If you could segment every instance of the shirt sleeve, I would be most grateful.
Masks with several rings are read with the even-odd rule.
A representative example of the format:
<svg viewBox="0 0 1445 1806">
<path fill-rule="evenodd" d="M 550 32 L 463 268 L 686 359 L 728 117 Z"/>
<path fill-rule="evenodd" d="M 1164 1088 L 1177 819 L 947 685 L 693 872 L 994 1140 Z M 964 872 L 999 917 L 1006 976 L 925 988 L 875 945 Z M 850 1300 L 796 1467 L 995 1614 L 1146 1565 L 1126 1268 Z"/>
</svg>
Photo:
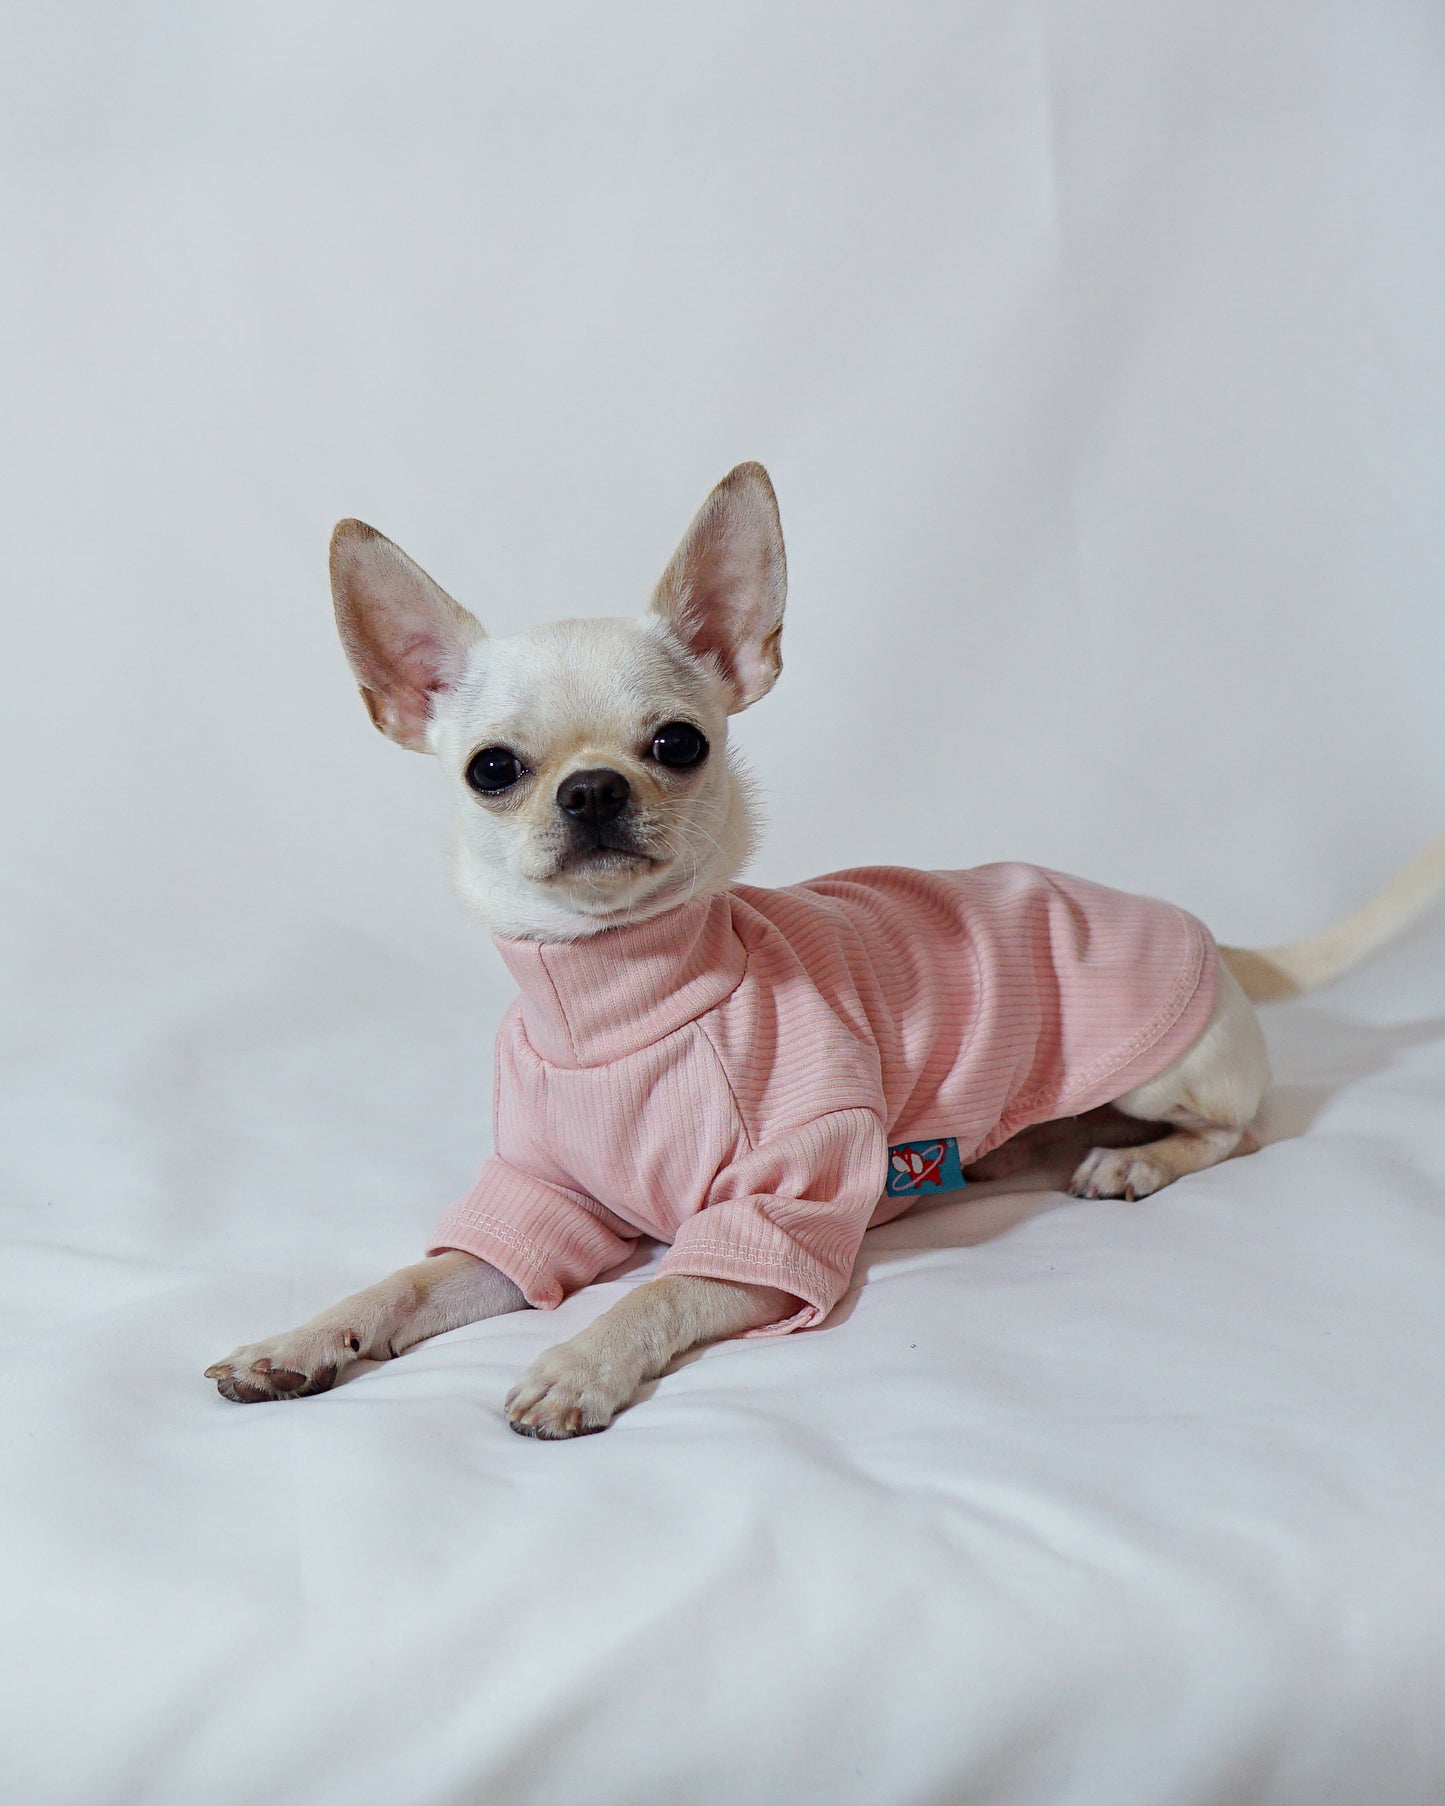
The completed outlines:
<svg viewBox="0 0 1445 1806">
<path fill-rule="evenodd" d="M 639 1233 L 587 1195 L 540 1178 L 496 1156 L 485 1163 L 474 1187 L 445 1214 L 427 1251 L 431 1254 L 456 1249 L 488 1261 L 516 1284 L 533 1307 L 549 1309 L 629 1256 Z"/>
<path fill-rule="evenodd" d="M 882 1124 L 874 1111 L 858 1108 L 834 1112 L 766 1140 L 718 1174 L 705 1206 L 681 1225 L 660 1265 L 660 1273 L 716 1278 L 774 1287 L 795 1294 L 803 1307 L 791 1317 L 747 1334 L 779 1334 L 821 1323 L 847 1289 L 861 1239 L 883 1192 L 886 1176 L 886 1144 Z"/>
</svg>

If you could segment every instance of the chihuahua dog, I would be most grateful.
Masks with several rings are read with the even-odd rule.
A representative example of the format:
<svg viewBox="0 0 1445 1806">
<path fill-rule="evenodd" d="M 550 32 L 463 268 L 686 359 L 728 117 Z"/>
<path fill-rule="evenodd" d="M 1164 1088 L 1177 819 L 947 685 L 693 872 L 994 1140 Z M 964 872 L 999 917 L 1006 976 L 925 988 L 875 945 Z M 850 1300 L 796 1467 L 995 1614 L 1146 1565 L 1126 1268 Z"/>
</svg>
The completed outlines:
<svg viewBox="0 0 1445 1806">
<path fill-rule="evenodd" d="M 1314 987 L 1352 964 L 1416 914 L 1445 882 L 1445 840 L 1434 846 L 1369 907 L 1315 940 L 1257 953 L 1221 948 L 1184 912 L 1025 866 L 936 874 L 876 868 L 774 892 L 736 884 L 755 837 L 749 783 L 727 747 L 728 719 L 770 691 L 780 671 L 786 559 L 773 489 L 761 465 L 741 464 L 714 489 L 681 542 L 641 620 L 566 620 L 497 640 L 390 541 L 358 520 L 338 525 L 330 565 L 340 637 L 374 724 L 401 746 L 437 755 L 456 799 L 456 878 L 523 988 L 498 1041 L 497 1156 L 441 1227 L 430 1255 L 286 1334 L 242 1347 L 206 1371 L 228 1400 L 259 1403 L 320 1393 L 352 1362 L 392 1358 L 429 1336 L 506 1311 L 552 1304 L 623 1260 L 641 1233 L 672 1243 L 660 1273 L 533 1364 L 505 1400 L 511 1428 L 548 1441 L 601 1430 L 683 1351 L 727 1337 L 778 1332 L 820 1321 L 844 1290 L 863 1230 L 974 1171 L 980 1158 L 1026 1128 L 1112 1105 L 1155 1131 L 1142 1145 L 1093 1147 L 1073 1174 L 1075 1196 L 1135 1199 L 1244 1150 L 1270 1076 L 1254 1002 Z"/>
</svg>

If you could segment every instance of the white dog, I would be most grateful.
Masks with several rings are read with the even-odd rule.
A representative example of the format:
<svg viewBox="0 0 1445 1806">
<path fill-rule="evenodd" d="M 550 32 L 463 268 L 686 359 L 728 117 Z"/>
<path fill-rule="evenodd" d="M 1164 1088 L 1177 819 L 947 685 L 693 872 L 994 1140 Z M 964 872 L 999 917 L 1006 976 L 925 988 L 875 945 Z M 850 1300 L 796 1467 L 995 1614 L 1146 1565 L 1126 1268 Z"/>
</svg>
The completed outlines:
<svg viewBox="0 0 1445 1806">
<path fill-rule="evenodd" d="M 354 1360 L 388 1358 L 445 1329 L 557 1298 L 617 1263 L 640 1232 L 673 1242 L 662 1273 L 533 1364 L 506 1400 L 512 1428 L 547 1440 L 600 1430 L 682 1351 L 724 1338 L 815 1323 L 842 1292 L 861 1233 L 1024 1127 L 1105 1103 L 1161 1131 L 1141 1146 L 1093 1148 L 1073 1176 L 1076 1195 L 1137 1198 L 1244 1149 L 1270 1075 L 1252 1003 L 1324 983 L 1404 924 L 1445 884 L 1444 840 L 1350 922 L 1305 944 L 1258 953 L 1221 949 L 1183 912 L 1021 866 L 957 874 L 853 873 L 774 893 L 734 885 L 753 841 L 748 783 L 726 750 L 728 717 L 767 693 L 779 673 L 786 559 L 767 473 L 740 465 L 713 491 L 672 558 L 643 620 L 569 620 L 496 641 L 392 543 L 359 521 L 341 522 L 331 542 L 339 632 L 375 724 L 403 746 L 437 754 L 457 799 L 456 868 L 462 894 L 494 933 L 524 992 L 499 1041 L 498 1157 L 444 1226 L 433 1254 L 286 1334 L 241 1348 L 206 1371 L 228 1399 L 253 1403 L 321 1392 Z"/>
</svg>

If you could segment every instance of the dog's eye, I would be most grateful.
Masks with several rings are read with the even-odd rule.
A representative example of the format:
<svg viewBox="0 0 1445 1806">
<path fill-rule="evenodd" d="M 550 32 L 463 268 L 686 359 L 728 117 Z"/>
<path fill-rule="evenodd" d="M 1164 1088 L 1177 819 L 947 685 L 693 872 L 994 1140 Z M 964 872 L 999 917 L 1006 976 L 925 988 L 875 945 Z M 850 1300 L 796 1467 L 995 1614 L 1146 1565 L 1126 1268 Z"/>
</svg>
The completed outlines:
<svg viewBox="0 0 1445 1806">
<path fill-rule="evenodd" d="M 689 723 L 673 722 L 662 726 L 654 736 L 651 747 L 652 756 L 660 764 L 675 769 L 685 769 L 697 766 L 707 757 L 709 747 L 707 739 L 699 729 Z"/>
<path fill-rule="evenodd" d="M 493 746 L 481 749 L 472 756 L 465 773 L 467 784 L 482 794 L 494 794 L 509 788 L 517 782 L 522 774 L 521 764 L 515 754 L 505 747 Z"/>
</svg>

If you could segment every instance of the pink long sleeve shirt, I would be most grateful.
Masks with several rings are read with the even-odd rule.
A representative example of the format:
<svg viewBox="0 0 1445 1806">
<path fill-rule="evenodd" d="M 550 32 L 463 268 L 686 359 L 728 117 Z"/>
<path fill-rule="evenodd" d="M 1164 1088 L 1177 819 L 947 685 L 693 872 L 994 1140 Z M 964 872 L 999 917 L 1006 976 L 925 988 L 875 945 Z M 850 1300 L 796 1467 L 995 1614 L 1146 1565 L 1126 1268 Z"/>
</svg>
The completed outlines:
<svg viewBox="0 0 1445 1806">
<path fill-rule="evenodd" d="M 1198 1037 L 1213 1010 L 1219 955 L 1205 927 L 1179 908 L 1023 864 L 1001 864 L 945 874 L 884 867 L 848 871 L 777 891 L 741 886 L 643 922 L 567 943 L 496 942 L 522 993 L 505 1018 L 496 1045 L 495 1156 L 440 1225 L 431 1250 L 462 1249 L 499 1267 L 535 1306 L 548 1308 L 626 1258 L 641 1234 L 671 1243 L 660 1271 L 764 1284 L 796 1295 L 799 1311 L 761 1333 L 779 1333 L 821 1322 L 846 1289 L 864 1230 L 901 1214 L 938 1173 L 941 1149 L 953 1171 L 1030 1124 L 1080 1113 L 1117 1097 L 1161 1072 Z"/>
</svg>

